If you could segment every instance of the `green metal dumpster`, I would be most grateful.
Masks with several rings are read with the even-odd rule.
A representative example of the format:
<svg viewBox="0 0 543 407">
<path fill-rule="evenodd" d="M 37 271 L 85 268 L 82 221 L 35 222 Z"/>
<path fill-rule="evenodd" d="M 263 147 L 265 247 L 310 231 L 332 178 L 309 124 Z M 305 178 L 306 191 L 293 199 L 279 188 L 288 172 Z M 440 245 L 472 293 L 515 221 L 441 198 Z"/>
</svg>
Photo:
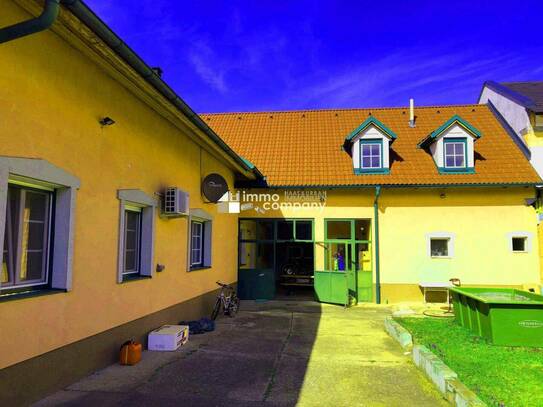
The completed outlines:
<svg viewBox="0 0 543 407">
<path fill-rule="evenodd" d="M 543 347 L 543 296 L 515 289 L 499 288 L 462 288 L 451 288 L 452 299 L 456 321 L 461 325 L 469 329 L 475 334 L 485 338 L 495 345 L 514 346 Z"/>
</svg>

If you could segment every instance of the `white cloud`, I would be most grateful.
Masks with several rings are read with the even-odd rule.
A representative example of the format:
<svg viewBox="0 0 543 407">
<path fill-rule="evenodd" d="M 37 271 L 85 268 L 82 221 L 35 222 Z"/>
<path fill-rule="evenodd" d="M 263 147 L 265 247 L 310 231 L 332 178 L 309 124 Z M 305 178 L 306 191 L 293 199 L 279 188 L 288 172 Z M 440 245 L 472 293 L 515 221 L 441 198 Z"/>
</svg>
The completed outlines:
<svg viewBox="0 0 543 407">
<path fill-rule="evenodd" d="M 224 78 L 224 72 L 216 68 L 217 64 L 216 61 L 210 60 L 206 57 L 196 53 L 191 53 L 189 56 L 189 61 L 193 66 L 196 72 L 201 78 L 205 82 L 215 89 L 222 93 L 229 91 Z"/>
<path fill-rule="evenodd" d="M 446 99 L 447 94 L 458 93 L 458 88 L 466 90 L 466 86 L 480 87 L 485 80 L 521 80 L 535 75 L 540 68 L 523 68 L 523 60 L 513 54 L 486 55 L 482 57 L 475 53 L 448 53 L 444 51 L 431 54 L 424 50 L 404 50 L 381 57 L 368 64 L 344 67 L 335 72 L 310 76 L 301 82 L 296 89 L 292 89 L 285 96 L 285 103 L 294 104 L 325 106 L 329 107 L 390 105 L 392 101 L 396 101 L 408 94 L 419 92 L 425 93 L 430 102 L 435 99 Z M 426 87 L 432 87 L 432 92 L 421 92 Z M 465 102 L 474 102 L 477 95 L 474 94 L 472 99 Z M 511 71 L 515 72 L 514 76 L 510 76 Z M 399 103 L 407 102 L 407 98 Z"/>
</svg>

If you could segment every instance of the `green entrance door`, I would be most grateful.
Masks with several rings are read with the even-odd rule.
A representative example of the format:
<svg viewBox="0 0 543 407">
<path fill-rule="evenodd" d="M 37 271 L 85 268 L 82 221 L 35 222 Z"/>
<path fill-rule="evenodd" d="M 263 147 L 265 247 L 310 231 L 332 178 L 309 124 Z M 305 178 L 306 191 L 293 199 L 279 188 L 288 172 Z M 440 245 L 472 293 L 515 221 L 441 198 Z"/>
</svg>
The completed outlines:
<svg viewBox="0 0 543 407">
<path fill-rule="evenodd" d="M 322 267 L 316 266 L 320 271 L 315 271 L 314 276 L 315 293 L 318 301 L 329 303 L 347 305 L 349 298 L 349 287 L 352 283 L 352 273 L 346 271 L 350 263 L 346 260 L 349 244 L 346 242 L 318 242 L 315 246 L 316 255 L 319 260 L 323 259 Z"/>
<path fill-rule="evenodd" d="M 315 247 L 316 265 L 315 278 L 315 289 L 318 300 L 322 302 L 347 305 L 351 303 L 372 301 L 373 288 L 371 264 L 371 246 L 369 238 L 371 224 L 370 220 L 364 219 L 359 220 L 349 219 L 327 219 L 325 223 L 325 241 L 316 243 Z"/>
<path fill-rule="evenodd" d="M 275 276 L 274 267 L 275 249 L 274 238 L 275 234 L 273 221 L 263 220 L 240 220 L 239 228 L 238 279 L 238 296 L 242 299 L 247 299 L 266 300 L 273 299 L 275 295 Z"/>
</svg>

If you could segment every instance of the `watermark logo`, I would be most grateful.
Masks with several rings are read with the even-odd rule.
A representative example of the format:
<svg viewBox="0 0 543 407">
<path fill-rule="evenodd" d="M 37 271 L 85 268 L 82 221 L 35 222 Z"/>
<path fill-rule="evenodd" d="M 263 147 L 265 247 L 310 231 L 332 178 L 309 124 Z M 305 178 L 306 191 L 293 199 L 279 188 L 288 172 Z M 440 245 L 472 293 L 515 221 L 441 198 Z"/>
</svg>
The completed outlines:
<svg viewBox="0 0 543 407">
<path fill-rule="evenodd" d="M 285 210 L 298 211 L 313 211 L 317 210 L 322 212 L 326 204 L 326 200 L 327 196 L 326 191 L 300 190 L 289 190 L 282 193 L 272 193 L 268 192 L 262 193 L 241 190 L 239 191 L 225 193 L 218 201 L 218 211 L 222 213 L 239 213 L 247 211 L 254 211 L 258 213 L 263 214 L 269 211 Z"/>
<path fill-rule="evenodd" d="M 543 326 L 543 321 L 535 320 L 524 320 L 518 322 L 518 325 L 524 328 L 542 328 Z"/>
</svg>

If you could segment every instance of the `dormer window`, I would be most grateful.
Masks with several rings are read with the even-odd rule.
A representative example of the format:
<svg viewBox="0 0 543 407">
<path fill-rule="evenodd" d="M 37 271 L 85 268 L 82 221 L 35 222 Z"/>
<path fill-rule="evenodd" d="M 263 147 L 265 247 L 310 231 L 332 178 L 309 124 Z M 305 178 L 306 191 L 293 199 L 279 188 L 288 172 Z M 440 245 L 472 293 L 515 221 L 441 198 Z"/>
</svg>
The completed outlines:
<svg viewBox="0 0 543 407">
<path fill-rule="evenodd" d="M 353 167 L 355 174 L 388 174 L 390 171 L 390 144 L 396 139 L 396 135 L 380 121 L 372 116 L 367 119 L 348 136 L 346 138 L 343 146 L 344 150 L 350 153 L 353 163 Z"/>
<path fill-rule="evenodd" d="M 444 164 L 445 168 L 452 169 L 466 169 L 466 147 L 467 143 L 466 138 L 450 139 L 445 139 L 443 143 L 444 145 Z"/>
<path fill-rule="evenodd" d="M 382 163 L 382 140 L 361 140 L 359 144 L 360 144 L 360 150 L 361 164 L 360 168 L 364 170 L 379 170 L 383 168 Z"/>
<path fill-rule="evenodd" d="M 475 172 L 474 159 L 474 142 L 481 137 L 481 133 L 467 122 L 456 115 L 426 137 L 417 146 L 426 149 L 432 156 L 440 174 L 467 174 Z"/>
</svg>

